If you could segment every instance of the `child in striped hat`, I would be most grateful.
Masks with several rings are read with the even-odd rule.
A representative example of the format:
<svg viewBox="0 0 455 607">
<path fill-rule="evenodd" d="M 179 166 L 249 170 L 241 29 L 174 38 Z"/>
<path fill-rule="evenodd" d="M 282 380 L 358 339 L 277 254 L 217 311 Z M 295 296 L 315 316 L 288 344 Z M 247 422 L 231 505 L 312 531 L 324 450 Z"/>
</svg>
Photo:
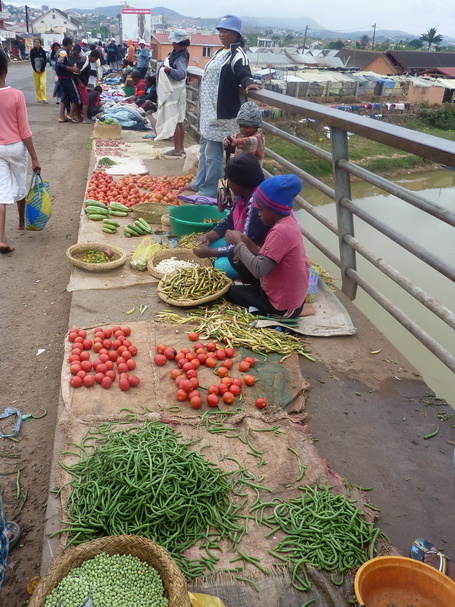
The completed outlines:
<svg viewBox="0 0 455 607">
<path fill-rule="evenodd" d="M 225 149 L 230 146 L 235 154 L 246 152 L 252 153 L 259 161 L 262 167 L 264 155 L 265 137 L 263 131 L 260 127 L 262 123 L 262 117 L 261 112 L 254 101 L 250 101 L 245 103 L 241 106 L 237 116 L 237 122 L 239 126 L 239 132 L 233 136 L 224 138 L 223 145 Z"/>
</svg>

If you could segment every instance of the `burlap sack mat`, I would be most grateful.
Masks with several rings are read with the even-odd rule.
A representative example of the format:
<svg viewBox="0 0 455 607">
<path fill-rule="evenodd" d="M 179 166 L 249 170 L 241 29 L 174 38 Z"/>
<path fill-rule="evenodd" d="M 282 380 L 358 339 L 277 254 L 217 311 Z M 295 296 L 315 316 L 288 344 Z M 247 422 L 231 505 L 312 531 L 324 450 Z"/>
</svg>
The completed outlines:
<svg viewBox="0 0 455 607">
<path fill-rule="evenodd" d="M 328 484 L 343 495 L 346 491 L 344 482 L 319 456 L 312 442 L 310 428 L 304 424 L 304 416 L 289 416 L 282 412 L 266 419 L 261 411 L 251 413 L 241 413 L 231 417 L 226 425 L 232 425 L 234 431 L 245 437 L 248 430 L 249 438 L 256 448 L 262 451 L 266 464 L 258 468 L 258 460 L 248 453 L 250 447 L 238 439 L 228 437 L 222 434 L 210 434 L 198 418 L 185 418 L 161 414 L 161 421 L 169 424 L 182 435 L 182 440 L 203 438 L 191 448 L 196 450 L 206 445 L 204 456 L 225 471 L 237 470 L 237 464 L 230 459 L 223 459 L 224 454 L 234 457 L 245 467 L 259 475 L 265 475 L 261 484 L 272 489 L 273 494 L 261 492 L 262 500 L 278 497 L 286 500 L 299 496 L 298 485 Z M 224 600 L 227 607 L 278 607 L 298 607 L 311 598 L 315 598 L 317 607 L 347 605 L 352 596 L 352 579 L 347 579 L 341 588 L 335 587 L 324 572 L 309 571 L 314 586 L 309 593 L 301 593 L 292 588 L 289 576 L 273 565 L 276 561 L 267 551 L 275 546 L 281 539 L 280 533 L 268 538 L 263 537 L 270 531 L 267 527 L 250 524 L 248 533 L 237 547 L 244 553 L 261 558 L 261 565 L 270 571 L 271 575 L 267 576 L 249 564 L 240 575 L 254 580 L 259 589 L 259 594 L 248 584 L 236 580 L 229 574 L 223 573 L 200 579 L 193 586 L 194 590 L 218 596 Z M 68 410 L 60 422 L 70 441 L 79 445 L 90 424 L 81 423 Z M 372 521 L 375 515 L 365 504 L 365 497 L 357 488 L 351 488 L 350 498 L 358 500 L 359 507 L 363 509 L 367 520 Z M 222 553 L 216 552 L 220 559 L 217 564 L 217 568 L 229 568 L 233 553 L 228 551 L 229 543 L 224 541 Z M 302 464 L 307 467 L 303 479 L 296 483 L 299 473 L 298 460 L 289 448 L 294 449 L 299 454 Z M 66 518 L 66 501 L 70 487 L 65 487 L 62 492 L 62 516 Z M 61 469 L 57 476 L 59 486 L 69 481 L 71 477 Z M 249 499 L 243 513 L 248 511 L 255 498 L 253 489 L 245 489 Z M 194 547 L 184 553 L 190 558 L 196 558 L 205 552 Z M 268 428 L 271 424 L 281 431 L 276 435 L 272 432 L 254 432 L 254 430 Z M 74 463 L 78 460 L 74 455 L 66 454 L 61 459 L 67 464 Z M 144 421 L 158 419 L 159 414 L 148 413 L 141 417 Z M 383 544 L 381 554 L 391 553 L 390 546 Z M 90 419 L 91 424 L 101 420 L 94 415 Z M 127 429 L 129 425 L 121 425 L 118 429 Z M 61 548 L 67 539 L 62 538 Z"/>
<path fill-rule="evenodd" d="M 71 342 L 65 340 L 65 353 L 61 376 L 63 405 L 78 419 L 87 420 L 90 415 L 95 415 L 101 419 L 109 419 L 116 415 L 123 407 L 139 413 L 144 411 L 144 407 L 152 411 L 165 411 L 175 407 L 180 407 L 180 415 L 198 417 L 209 408 L 205 402 L 200 410 L 193 410 L 189 405 L 188 401 L 181 403 L 176 400 L 177 387 L 170 376 L 170 371 L 178 365 L 173 361 L 169 361 L 165 366 L 157 367 L 152 360 L 156 353 L 156 346 L 159 342 L 179 350 L 185 346 L 191 348 L 194 343 L 189 341 L 187 333 L 183 331 L 181 326 L 159 323 L 152 321 L 126 323 L 131 329 L 130 341 L 138 348 L 138 353 L 134 358 L 137 368 L 131 372 L 141 379 L 140 385 L 125 392 L 120 391 L 117 379 L 110 389 L 104 389 L 98 383 L 89 388 L 83 387 L 75 389 L 70 386 L 71 373 L 68 358 L 71 353 Z M 254 401 L 260 394 L 267 396 L 269 402 L 267 413 L 279 412 L 284 409 L 290 412 L 298 413 L 304 409 L 305 395 L 310 386 L 300 373 L 298 355 L 294 354 L 280 364 L 278 356 L 268 357 L 272 362 L 258 362 L 251 372 L 258 378 L 255 387 L 242 387 L 242 399 L 236 398 L 233 405 L 220 404 L 220 409 L 230 410 L 238 406 L 247 411 L 255 410 Z M 211 384 L 219 384 L 221 380 L 211 369 L 201 366 L 198 370 L 198 376 L 201 386 L 207 387 Z M 228 375 L 241 378 L 245 375 L 238 370 L 238 364 L 248 351 L 236 349 L 233 368 Z M 94 327 L 87 327 L 87 336 L 92 340 Z M 96 354 L 90 349 L 92 363 L 97 358 Z M 200 389 L 204 402 L 207 391 Z"/>
</svg>

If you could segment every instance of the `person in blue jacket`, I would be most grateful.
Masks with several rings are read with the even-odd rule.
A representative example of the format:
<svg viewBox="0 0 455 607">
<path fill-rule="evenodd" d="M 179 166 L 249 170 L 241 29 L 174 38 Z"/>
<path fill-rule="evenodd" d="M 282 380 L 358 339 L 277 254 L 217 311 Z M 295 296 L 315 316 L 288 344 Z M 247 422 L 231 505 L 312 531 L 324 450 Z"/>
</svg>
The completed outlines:
<svg viewBox="0 0 455 607">
<path fill-rule="evenodd" d="M 137 68 L 140 74 L 141 74 L 141 78 L 145 78 L 147 71 L 148 67 L 148 63 L 150 55 L 148 48 L 146 46 L 145 40 L 139 40 L 139 45 L 140 49 L 137 60 Z"/>
<path fill-rule="evenodd" d="M 218 182 L 223 174 L 223 139 L 236 131 L 237 127 L 236 118 L 241 105 L 246 99 L 241 99 L 239 89 L 243 88 L 247 92 L 262 88 L 254 82 L 251 72 L 247 55 L 243 49 L 244 41 L 241 32 L 242 22 L 238 17 L 231 15 L 226 15 L 221 20 L 217 27 L 223 48 L 218 50 L 207 64 L 201 82 L 199 96 L 199 117 L 201 137 L 200 156 L 197 175 L 188 188 L 204 196 L 216 197 Z"/>
<path fill-rule="evenodd" d="M 197 243 L 199 248 L 193 249 L 194 254 L 200 258 L 211 257 L 217 257 L 213 266 L 223 271 L 232 279 L 240 278 L 245 283 L 250 284 L 257 281 L 241 262 L 234 257 L 234 246 L 225 244 L 224 236 L 228 230 L 235 230 L 244 234 L 258 246 L 262 246 L 270 228 L 261 221 L 258 208 L 254 203 L 253 199 L 255 190 L 264 180 L 263 171 L 257 158 L 252 153 L 243 153 L 232 158 L 227 162 L 225 170 L 229 188 L 235 197 L 234 205 L 228 216 L 207 233 L 200 237 Z"/>
</svg>

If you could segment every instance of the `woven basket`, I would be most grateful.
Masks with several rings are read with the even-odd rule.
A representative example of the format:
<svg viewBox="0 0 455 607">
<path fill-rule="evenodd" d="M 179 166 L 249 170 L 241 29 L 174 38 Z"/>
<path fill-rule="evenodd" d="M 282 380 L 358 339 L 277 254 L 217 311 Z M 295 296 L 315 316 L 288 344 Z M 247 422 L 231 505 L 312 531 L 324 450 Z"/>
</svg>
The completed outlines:
<svg viewBox="0 0 455 607">
<path fill-rule="evenodd" d="M 119 554 L 124 555 L 129 554 L 137 557 L 155 568 L 159 573 L 163 583 L 165 596 L 169 601 L 169 607 L 192 607 L 184 577 L 177 565 L 166 551 L 154 542 L 143 537 L 123 535 L 124 536 L 110 536 L 99 538 L 70 549 L 54 561 L 47 573 L 40 581 L 28 603 L 28 607 L 43 607 L 47 596 L 73 568 L 77 567 L 103 551 L 109 555 Z"/>
<path fill-rule="evenodd" d="M 191 250 L 182 248 L 175 248 L 173 249 L 163 250 L 156 252 L 149 261 L 147 267 L 150 274 L 155 277 L 160 279 L 164 277 L 164 273 L 157 270 L 155 266 L 165 259 L 175 257 L 179 260 L 183 260 L 195 263 L 201 266 L 208 267 L 211 265 L 211 261 L 207 258 L 197 258 Z"/>
<path fill-rule="evenodd" d="M 134 205 L 130 208 L 134 211 L 133 212 L 135 219 L 141 218 L 151 224 L 160 224 L 163 213 L 165 206 L 163 203 L 155 203 L 147 202 Z"/>
<path fill-rule="evenodd" d="M 201 305 L 215 300 L 223 296 L 227 292 L 232 283 L 231 279 L 229 281 L 223 288 L 216 292 L 206 297 L 195 300 L 175 300 L 169 297 L 161 292 L 161 287 L 162 281 L 158 284 L 157 291 L 158 295 L 164 302 L 177 307 L 192 307 Z"/>
<path fill-rule="evenodd" d="M 107 271 L 122 266 L 125 262 L 127 258 L 127 253 L 121 248 L 103 243 L 93 242 L 87 242 L 70 246 L 66 251 L 66 256 L 72 264 L 79 268 L 94 272 Z M 94 264 L 82 261 L 83 255 L 88 251 L 93 249 L 104 252 L 108 248 L 114 252 L 114 256 L 110 262 Z"/>
</svg>

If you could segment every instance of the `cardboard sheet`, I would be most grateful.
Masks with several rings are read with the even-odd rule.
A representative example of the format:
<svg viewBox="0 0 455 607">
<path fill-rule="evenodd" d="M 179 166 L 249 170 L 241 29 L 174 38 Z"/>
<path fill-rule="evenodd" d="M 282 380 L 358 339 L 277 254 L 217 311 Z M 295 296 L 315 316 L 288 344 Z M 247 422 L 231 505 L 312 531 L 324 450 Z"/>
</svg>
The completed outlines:
<svg viewBox="0 0 455 607">
<path fill-rule="evenodd" d="M 301 317 L 297 326 L 291 328 L 291 331 L 304 335 L 318 337 L 325 337 L 345 335 L 352 335 L 357 332 L 347 311 L 340 301 L 325 283 L 319 279 L 316 297 L 312 304 L 315 309 L 315 313 L 313 316 Z M 255 326 L 262 327 L 278 326 L 286 327 L 286 325 L 272 320 L 258 320 Z"/>
</svg>

